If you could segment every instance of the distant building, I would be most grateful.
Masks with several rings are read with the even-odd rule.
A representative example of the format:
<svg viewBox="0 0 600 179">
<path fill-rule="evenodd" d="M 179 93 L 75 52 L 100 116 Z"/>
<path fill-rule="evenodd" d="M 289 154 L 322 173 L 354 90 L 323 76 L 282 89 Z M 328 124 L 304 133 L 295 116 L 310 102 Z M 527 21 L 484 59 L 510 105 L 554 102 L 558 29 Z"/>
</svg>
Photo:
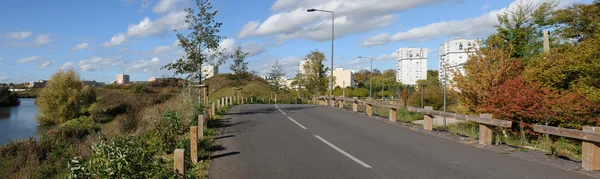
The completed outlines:
<svg viewBox="0 0 600 179">
<path fill-rule="evenodd" d="M 428 58 L 427 56 L 428 52 L 428 48 L 400 48 L 397 52 L 397 74 L 396 81 L 404 84 L 411 85 L 416 85 L 416 80 L 422 80 L 427 79 L 427 62 Z"/>
<path fill-rule="evenodd" d="M 45 87 L 48 81 L 49 80 L 38 80 L 40 81 L 31 82 L 29 83 L 28 88 L 41 88 Z"/>
<path fill-rule="evenodd" d="M 125 74 L 118 74 L 116 77 L 116 84 L 129 84 L 130 82 L 130 76 Z"/>
<path fill-rule="evenodd" d="M 157 78 L 155 77 L 151 77 L 147 79 L 149 80 L 147 81 L 152 82 L 157 80 Z"/>
<path fill-rule="evenodd" d="M 218 74 L 218 71 L 216 67 L 211 65 L 205 65 L 207 66 L 202 66 L 201 70 L 202 74 L 202 79 L 208 79 L 212 77 L 217 74 Z"/>
<path fill-rule="evenodd" d="M 480 45 L 480 40 L 473 40 L 467 39 L 461 38 L 463 39 L 457 39 L 451 40 L 441 44 L 439 49 L 440 59 L 439 81 L 443 84 L 445 78 L 444 74 L 448 75 L 447 79 L 449 83 L 452 83 L 455 71 L 461 74 L 466 74 L 464 69 L 464 65 L 465 65 L 470 55 L 475 53 L 476 49 L 478 49 Z"/>
<path fill-rule="evenodd" d="M 83 84 L 91 87 L 104 87 L 105 85 L 105 83 L 104 82 L 88 81 L 82 81 Z"/>
<path fill-rule="evenodd" d="M 299 69 L 298 73 L 301 74 L 305 74 L 304 65 L 307 64 L 308 60 L 309 59 L 300 61 Z"/>
<path fill-rule="evenodd" d="M 334 88 L 339 86 L 339 87 L 343 88 L 348 87 L 354 87 L 354 80 L 353 76 L 354 72 L 351 70 L 346 70 L 343 68 L 336 68 L 333 72 L 334 82 L 333 86 Z"/>
</svg>

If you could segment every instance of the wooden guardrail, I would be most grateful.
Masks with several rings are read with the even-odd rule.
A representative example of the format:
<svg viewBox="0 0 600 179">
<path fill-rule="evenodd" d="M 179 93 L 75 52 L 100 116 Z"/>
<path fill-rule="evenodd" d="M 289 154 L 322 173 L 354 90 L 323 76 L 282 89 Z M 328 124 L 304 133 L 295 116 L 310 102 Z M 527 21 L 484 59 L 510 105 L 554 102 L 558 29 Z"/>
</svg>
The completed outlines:
<svg viewBox="0 0 600 179">
<path fill-rule="evenodd" d="M 492 141 L 492 128 L 499 127 L 507 128 L 512 126 L 512 121 L 495 119 L 489 114 L 482 114 L 479 116 L 474 116 L 452 113 L 434 110 L 430 107 L 420 108 L 410 107 L 409 105 L 408 111 L 420 113 L 424 115 L 424 122 L 423 126 L 425 130 L 433 131 L 433 120 L 434 116 L 448 117 L 466 121 L 474 122 L 479 124 L 479 143 L 485 145 L 491 145 Z M 338 103 L 339 108 L 343 108 L 344 103 L 351 102 L 353 105 L 353 111 L 358 113 L 357 108 L 359 104 L 365 106 L 367 115 L 372 116 L 373 114 L 373 106 L 389 108 L 389 120 L 395 122 L 398 108 L 399 109 L 403 107 L 399 105 L 388 104 L 381 102 L 370 100 L 360 100 L 356 98 L 338 97 L 334 97 L 333 100 Z M 330 97 L 326 96 L 317 97 L 319 105 L 327 106 Z M 333 103 L 331 106 L 335 106 Z"/>
<path fill-rule="evenodd" d="M 559 136 L 565 137 L 569 138 L 582 140 L 582 168 L 585 170 L 600 170 L 600 127 L 583 126 L 583 130 L 569 129 L 549 126 L 539 125 L 535 124 L 534 127 L 534 131 L 536 132 Z"/>
</svg>

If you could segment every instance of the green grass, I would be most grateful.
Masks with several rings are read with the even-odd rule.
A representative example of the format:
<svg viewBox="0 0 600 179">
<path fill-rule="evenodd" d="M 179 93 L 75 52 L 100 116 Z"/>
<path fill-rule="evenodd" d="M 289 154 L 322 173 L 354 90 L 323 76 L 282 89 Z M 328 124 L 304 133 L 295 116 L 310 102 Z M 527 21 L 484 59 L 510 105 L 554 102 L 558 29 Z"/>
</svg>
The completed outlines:
<svg viewBox="0 0 600 179">
<path fill-rule="evenodd" d="M 42 89 L 27 89 L 29 90 L 19 92 L 15 92 L 16 95 L 20 98 L 36 98 L 38 94 L 41 90 Z"/>
</svg>

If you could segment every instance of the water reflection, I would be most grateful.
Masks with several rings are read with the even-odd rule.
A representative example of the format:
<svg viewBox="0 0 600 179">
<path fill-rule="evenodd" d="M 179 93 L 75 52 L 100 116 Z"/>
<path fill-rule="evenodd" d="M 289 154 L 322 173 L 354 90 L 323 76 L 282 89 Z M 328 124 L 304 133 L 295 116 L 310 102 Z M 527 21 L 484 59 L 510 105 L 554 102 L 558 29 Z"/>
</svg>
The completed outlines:
<svg viewBox="0 0 600 179">
<path fill-rule="evenodd" d="M 20 106 L 8 107 L 0 107 L 0 145 L 2 145 L 9 141 L 19 139 L 27 138 L 32 136 L 37 138 L 40 131 L 40 129 L 38 129 L 38 125 L 35 119 L 39 112 L 37 107 L 35 104 L 35 99 L 31 98 L 22 98 Z"/>
</svg>

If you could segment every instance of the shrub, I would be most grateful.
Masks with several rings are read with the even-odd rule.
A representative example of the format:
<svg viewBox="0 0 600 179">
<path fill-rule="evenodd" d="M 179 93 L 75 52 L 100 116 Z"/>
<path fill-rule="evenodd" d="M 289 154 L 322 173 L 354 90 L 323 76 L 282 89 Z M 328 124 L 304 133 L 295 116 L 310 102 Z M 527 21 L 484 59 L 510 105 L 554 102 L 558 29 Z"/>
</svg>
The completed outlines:
<svg viewBox="0 0 600 179">
<path fill-rule="evenodd" d="M 82 139 L 89 134 L 99 131 L 99 125 L 94 122 L 92 117 L 81 117 L 76 119 L 70 120 L 64 123 L 60 126 L 56 128 L 49 131 L 49 134 L 53 135 L 53 137 L 68 139 Z"/>
<path fill-rule="evenodd" d="M 145 85 L 141 84 L 136 84 L 135 87 L 134 85 L 132 89 L 131 87 L 131 91 L 134 93 L 138 94 L 143 93 L 147 93 L 148 91 L 147 87 Z"/>
<path fill-rule="evenodd" d="M 34 138 L 30 138 L 23 140 L 10 142 L 0 147 L 0 171 L 1 177 L 12 178 L 34 178 L 39 164 L 37 152 L 37 145 Z"/>
<path fill-rule="evenodd" d="M 40 124 L 44 125 L 57 124 L 61 124 L 71 119 L 79 117 L 83 108 L 86 108 L 96 101 L 96 94 L 93 88 L 83 85 L 80 80 L 77 73 L 71 70 L 67 71 L 59 71 L 52 76 L 45 88 L 42 89 L 36 101 L 40 112 L 40 114 L 37 119 Z"/>
<path fill-rule="evenodd" d="M 168 152 L 173 150 L 177 142 L 179 137 L 181 137 L 184 133 L 185 126 L 183 124 L 180 117 L 174 111 L 170 110 L 166 110 L 166 111 L 162 113 L 161 118 L 158 122 L 156 126 L 155 135 L 159 137 L 163 142 Z"/>
<path fill-rule="evenodd" d="M 160 160 L 155 156 L 159 153 L 152 145 L 137 137 L 123 137 L 108 141 L 102 141 L 92 147 L 92 155 L 88 162 L 84 164 L 80 163 L 81 158 L 75 158 L 69 162 L 69 166 L 72 178 L 168 178 L 172 173 L 169 167 L 160 166 Z"/>
<path fill-rule="evenodd" d="M 0 87 L 0 106 L 15 106 L 20 104 L 20 101 L 15 93 L 13 93 L 6 87 Z"/>
<path fill-rule="evenodd" d="M 410 122 L 418 120 L 423 119 L 423 115 L 422 114 L 408 111 L 408 109 L 406 108 L 400 108 L 397 112 L 397 118 L 399 121 L 406 122 Z"/>
</svg>

